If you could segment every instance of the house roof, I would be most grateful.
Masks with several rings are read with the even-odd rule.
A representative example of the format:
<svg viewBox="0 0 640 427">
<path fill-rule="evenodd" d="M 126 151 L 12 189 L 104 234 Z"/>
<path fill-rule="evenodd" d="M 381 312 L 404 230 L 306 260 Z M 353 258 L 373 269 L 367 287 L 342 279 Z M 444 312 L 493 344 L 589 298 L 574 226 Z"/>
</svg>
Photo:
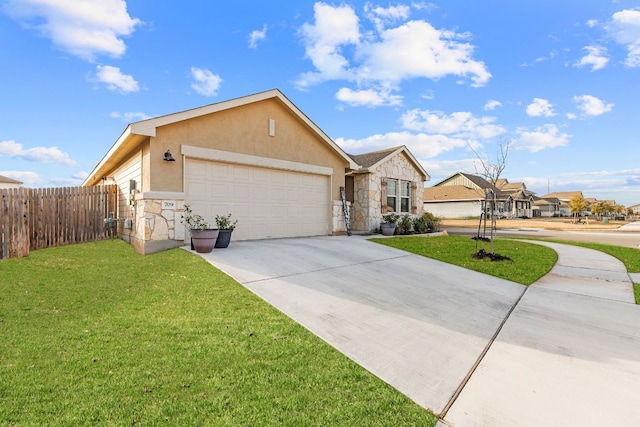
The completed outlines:
<svg viewBox="0 0 640 427">
<path fill-rule="evenodd" d="M 93 185 L 101 179 L 105 172 L 116 165 L 128 155 L 136 147 L 148 138 L 156 136 L 157 128 L 179 122 L 230 109 L 269 99 L 277 99 L 322 139 L 330 148 L 347 162 L 352 169 L 357 169 L 358 165 L 327 135 L 298 108 L 277 88 L 267 91 L 251 95 L 204 106 L 197 108 L 153 118 L 129 124 L 126 129 L 85 180 L 83 185 Z"/>
<path fill-rule="evenodd" d="M 580 191 L 569 191 L 565 192 L 553 192 L 540 197 L 547 199 L 548 198 L 557 198 L 561 200 L 568 200 L 572 198 L 574 196 L 578 195 L 582 196 L 582 192 Z"/>
<path fill-rule="evenodd" d="M 461 185 L 470 188 L 486 190 L 497 190 L 490 182 L 479 176 L 462 172 L 457 172 L 450 176 L 435 184 L 434 183 L 434 187 L 447 187 Z M 464 178 L 463 181 L 467 181 L 470 186 L 467 186 L 463 184 L 453 184 L 460 181 L 455 178 L 460 177 Z"/>
<path fill-rule="evenodd" d="M 23 182 L 17 180 L 1 175 L 0 176 L 0 183 L 15 184 L 23 185 Z"/>
<path fill-rule="evenodd" d="M 501 185 L 497 185 L 497 187 L 504 191 L 517 191 L 526 190 L 526 186 L 523 182 L 509 183 L 508 182 Z"/>
<path fill-rule="evenodd" d="M 361 166 L 365 168 L 369 168 L 377 164 L 377 163 L 393 154 L 399 147 L 394 147 L 389 149 L 366 153 L 355 155 L 349 154 L 350 157 Z"/>
<path fill-rule="evenodd" d="M 402 146 L 395 147 L 383 150 L 355 155 L 349 154 L 350 157 L 360 166 L 365 169 L 374 169 L 376 168 L 390 158 L 398 154 L 403 153 L 407 156 L 409 160 L 424 177 L 427 182 L 430 178 L 428 173 L 411 153 L 406 146 L 402 145 Z"/>
</svg>

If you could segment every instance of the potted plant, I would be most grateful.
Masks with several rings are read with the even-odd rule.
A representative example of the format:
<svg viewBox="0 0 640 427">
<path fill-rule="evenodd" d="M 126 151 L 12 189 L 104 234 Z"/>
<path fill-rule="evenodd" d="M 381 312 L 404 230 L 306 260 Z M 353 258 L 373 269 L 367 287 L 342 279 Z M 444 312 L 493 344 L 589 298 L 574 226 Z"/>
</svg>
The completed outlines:
<svg viewBox="0 0 640 427">
<path fill-rule="evenodd" d="M 181 222 L 188 226 L 190 228 L 191 236 L 191 247 L 199 253 L 208 253 L 212 251 L 218 238 L 219 229 L 211 227 L 200 214 L 194 214 L 189 205 L 184 205 L 184 213 L 181 217 Z"/>
<path fill-rule="evenodd" d="M 215 221 L 217 226 L 219 230 L 219 234 L 214 248 L 226 248 L 229 246 L 232 232 L 235 228 L 237 224 L 237 220 L 232 221 L 231 217 L 232 215 L 230 213 L 226 215 L 216 215 Z"/>
<path fill-rule="evenodd" d="M 385 236 L 392 236 L 395 232 L 397 222 L 399 218 L 399 215 L 395 213 L 391 213 L 383 215 L 383 221 L 380 226 L 381 233 Z"/>
</svg>

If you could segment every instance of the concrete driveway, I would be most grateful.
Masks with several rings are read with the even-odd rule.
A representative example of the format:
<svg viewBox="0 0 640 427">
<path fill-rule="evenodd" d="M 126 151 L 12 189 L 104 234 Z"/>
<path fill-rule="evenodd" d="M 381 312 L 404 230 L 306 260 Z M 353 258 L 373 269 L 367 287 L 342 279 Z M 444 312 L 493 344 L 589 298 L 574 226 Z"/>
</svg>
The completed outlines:
<svg viewBox="0 0 640 427">
<path fill-rule="evenodd" d="M 215 250 L 203 257 L 346 355 L 421 405 L 437 413 L 441 413 L 476 362 L 515 303 L 525 290 L 523 286 L 370 242 L 358 236 L 335 236 L 292 239 L 234 242 L 225 250 Z"/>
<path fill-rule="evenodd" d="M 629 290 L 617 288 L 611 291 L 584 292 L 574 283 L 566 290 L 561 283 L 565 278 L 586 277 L 582 267 L 571 264 L 573 259 L 581 259 L 603 272 L 611 259 L 599 257 L 597 266 L 584 252 L 577 255 L 564 245 L 566 266 L 559 262 L 556 281 L 524 286 L 376 244 L 358 236 L 337 236 L 293 239 L 233 242 L 229 248 L 201 256 L 368 370 L 441 418 L 440 424 L 454 426 L 631 425 L 640 418 L 636 387 L 640 382 L 640 308 L 626 301 Z M 618 271 L 607 271 L 599 284 L 605 286 Z"/>
</svg>

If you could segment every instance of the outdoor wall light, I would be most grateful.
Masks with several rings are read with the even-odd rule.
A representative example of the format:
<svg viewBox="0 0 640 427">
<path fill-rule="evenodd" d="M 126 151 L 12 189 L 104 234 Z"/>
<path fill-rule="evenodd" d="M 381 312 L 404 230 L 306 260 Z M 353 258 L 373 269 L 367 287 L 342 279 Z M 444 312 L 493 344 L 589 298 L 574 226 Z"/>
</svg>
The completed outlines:
<svg viewBox="0 0 640 427">
<path fill-rule="evenodd" d="M 170 150 L 167 150 L 164 154 L 164 160 L 167 161 L 175 161 L 175 160 L 170 152 Z"/>
</svg>

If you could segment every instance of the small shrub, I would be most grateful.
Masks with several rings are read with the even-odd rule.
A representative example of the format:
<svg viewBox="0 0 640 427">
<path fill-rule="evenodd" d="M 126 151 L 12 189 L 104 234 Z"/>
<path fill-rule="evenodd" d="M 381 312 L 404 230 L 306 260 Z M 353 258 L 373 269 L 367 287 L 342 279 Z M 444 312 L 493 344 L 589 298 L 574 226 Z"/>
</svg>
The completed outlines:
<svg viewBox="0 0 640 427">
<path fill-rule="evenodd" d="M 425 222 L 426 223 L 428 228 L 431 232 L 435 232 L 439 231 L 440 227 L 441 218 L 435 216 L 433 213 L 429 212 L 425 212 L 421 217 Z"/>
<path fill-rule="evenodd" d="M 239 221 L 235 220 L 232 221 L 231 217 L 232 217 L 231 213 L 230 213 L 226 215 L 216 215 L 216 216 L 215 220 L 218 228 L 222 230 L 229 230 L 233 231 L 235 229 L 238 222 Z"/>
<path fill-rule="evenodd" d="M 418 233 L 423 234 L 428 232 L 429 231 L 429 227 L 428 223 L 424 217 L 424 215 L 420 217 L 415 217 L 413 220 L 413 227 L 415 232 Z"/>
<path fill-rule="evenodd" d="M 383 215 L 383 221 L 387 223 L 391 223 L 394 224 L 398 221 L 399 217 L 399 215 L 395 213 L 391 213 Z"/>
<path fill-rule="evenodd" d="M 403 234 L 401 235 L 411 234 L 413 227 L 413 223 L 412 219 L 410 215 L 403 215 L 399 220 L 397 227 L 397 234 Z"/>
</svg>

